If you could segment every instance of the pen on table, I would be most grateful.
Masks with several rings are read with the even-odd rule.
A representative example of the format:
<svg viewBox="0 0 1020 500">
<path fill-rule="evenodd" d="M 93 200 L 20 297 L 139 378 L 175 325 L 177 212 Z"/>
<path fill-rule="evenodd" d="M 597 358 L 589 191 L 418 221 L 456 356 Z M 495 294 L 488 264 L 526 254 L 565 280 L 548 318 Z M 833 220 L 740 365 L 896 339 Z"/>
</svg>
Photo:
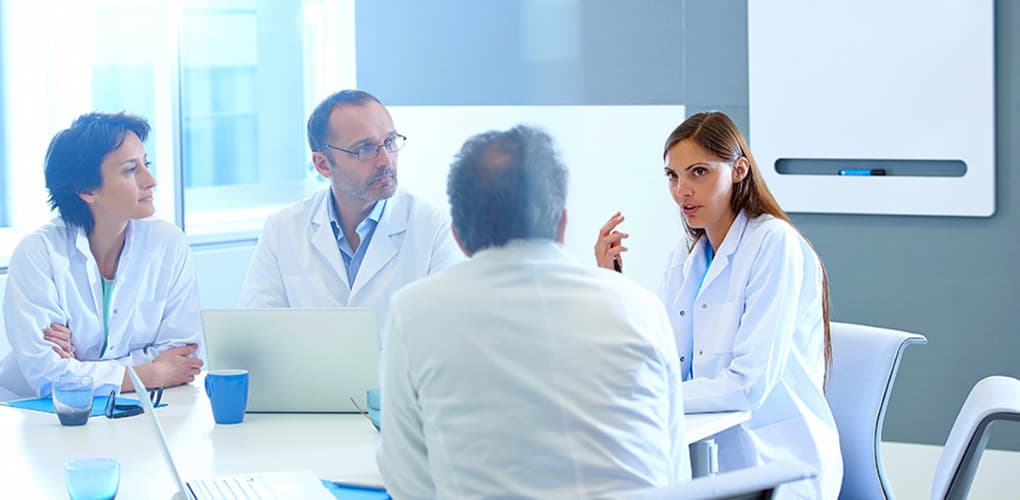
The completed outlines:
<svg viewBox="0 0 1020 500">
<path fill-rule="evenodd" d="M 845 169 L 840 169 L 838 174 L 842 176 L 883 176 L 887 173 L 885 169 L 854 169 L 849 168 Z"/>
</svg>

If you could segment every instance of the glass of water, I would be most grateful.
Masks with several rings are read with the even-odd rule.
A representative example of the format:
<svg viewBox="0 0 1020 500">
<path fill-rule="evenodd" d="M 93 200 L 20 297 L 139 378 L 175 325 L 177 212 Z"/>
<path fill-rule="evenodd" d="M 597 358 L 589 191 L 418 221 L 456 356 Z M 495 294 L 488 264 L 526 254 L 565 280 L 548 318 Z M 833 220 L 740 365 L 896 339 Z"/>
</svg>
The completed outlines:
<svg viewBox="0 0 1020 500">
<path fill-rule="evenodd" d="M 112 458 L 82 458 L 65 462 L 65 481 L 69 495 L 72 500 L 107 500 L 114 499 L 119 488 L 120 465 L 118 461 Z"/>
<path fill-rule="evenodd" d="M 55 411 L 62 425 L 69 426 L 77 426 L 86 424 L 91 413 L 93 398 L 93 382 L 90 376 L 71 376 L 65 375 L 54 381 L 52 394 Z"/>
</svg>

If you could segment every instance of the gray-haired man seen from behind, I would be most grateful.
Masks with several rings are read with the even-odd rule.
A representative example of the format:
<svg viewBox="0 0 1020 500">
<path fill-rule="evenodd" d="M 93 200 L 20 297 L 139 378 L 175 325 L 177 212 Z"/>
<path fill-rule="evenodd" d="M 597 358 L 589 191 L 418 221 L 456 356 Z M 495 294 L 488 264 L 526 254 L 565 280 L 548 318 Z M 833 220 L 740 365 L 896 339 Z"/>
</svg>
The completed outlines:
<svg viewBox="0 0 1020 500">
<path fill-rule="evenodd" d="M 394 297 L 383 349 L 382 443 L 378 459 L 384 481 L 393 498 L 472 498 L 491 497 L 586 498 L 620 490 L 673 484 L 691 476 L 684 432 L 678 356 L 666 312 L 656 297 L 618 273 L 576 265 L 561 248 L 567 218 L 565 208 L 567 173 L 547 134 L 521 125 L 506 132 L 490 132 L 470 138 L 452 163 L 448 183 L 455 239 L 470 260 L 402 289 Z"/>
</svg>

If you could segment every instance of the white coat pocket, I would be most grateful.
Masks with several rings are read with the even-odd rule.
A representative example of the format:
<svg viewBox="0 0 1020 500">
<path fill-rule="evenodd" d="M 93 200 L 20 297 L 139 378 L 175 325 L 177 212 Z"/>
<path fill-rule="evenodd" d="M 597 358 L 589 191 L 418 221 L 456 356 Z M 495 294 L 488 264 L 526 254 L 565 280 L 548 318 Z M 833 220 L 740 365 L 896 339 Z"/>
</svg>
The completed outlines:
<svg viewBox="0 0 1020 500">
<path fill-rule="evenodd" d="M 162 322 L 162 318 L 165 305 L 165 300 L 155 300 L 153 301 L 140 301 L 135 305 L 127 334 L 130 335 L 129 345 L 131 350 L 135 350 L 148 346 L 154 342 L 160 326 Z"/>
</svg>

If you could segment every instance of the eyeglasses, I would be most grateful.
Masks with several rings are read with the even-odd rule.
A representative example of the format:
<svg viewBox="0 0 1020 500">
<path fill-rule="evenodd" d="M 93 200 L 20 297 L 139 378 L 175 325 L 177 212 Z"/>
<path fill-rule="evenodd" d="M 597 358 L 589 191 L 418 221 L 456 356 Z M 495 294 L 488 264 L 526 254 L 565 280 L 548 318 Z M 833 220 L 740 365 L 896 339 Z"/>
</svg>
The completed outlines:
<svg viewBox="0 0 1020 500">
<path fill-rule="evenodd" d="M 116 404 L 116 390 L 111 390 L 106 404 L 105 413 L 106 417 L 112 419 L 128 417 L 142 414 L 144 411 L 143 407 L 136 403 L 120 405 Z M 148 396 L 154 407 L 160 404 L 164 388 L 160 387 L 148 391 Z"/>
<path fill-rule="evenodd" d="M 322 144 L 319 149 L 319 152 L 323 152 L 328 149 L 332 149 L 346 153 L 362 161 L 377 159 L 383 148 L 390 153 L 395 153 L 403 148 L 406 142 L 407 137 L 400 134 L 393 134 L 383 141 L 382 145 L 376 144 L 363 144 L 353 150 L 346 149 L 327 144 Z"/>
</svg>

